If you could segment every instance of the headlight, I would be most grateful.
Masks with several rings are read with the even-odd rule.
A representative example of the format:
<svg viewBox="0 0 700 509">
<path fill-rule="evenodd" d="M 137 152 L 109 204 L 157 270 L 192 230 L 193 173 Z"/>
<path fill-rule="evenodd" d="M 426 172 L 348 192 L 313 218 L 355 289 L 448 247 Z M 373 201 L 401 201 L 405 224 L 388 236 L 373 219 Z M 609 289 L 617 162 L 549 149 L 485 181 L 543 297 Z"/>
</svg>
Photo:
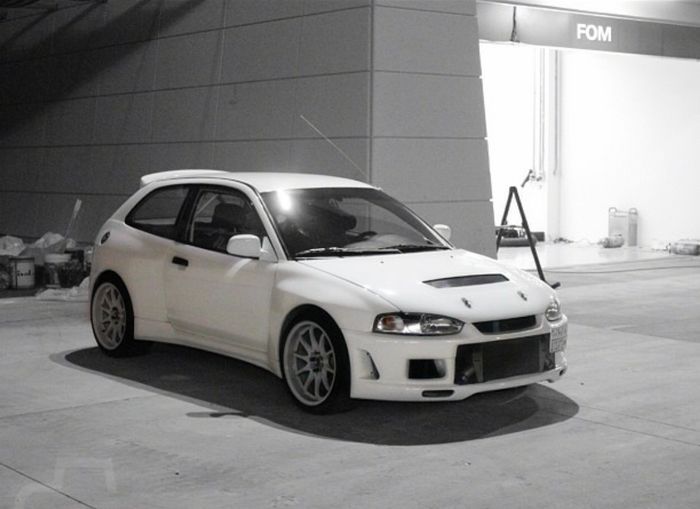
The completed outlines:
<svg viewBox="0 0 700 509">
<path fill-rule="evenodd" d="M 556 297 L 552 297 L 550 303 L 545 312 L 545 316 L 548 321 L 553 322 L 560 320 L 562 316 L 561 305 L 559 301 Z"/>
<path fill-rule="evenodd" d="M 462 330 L 464 323 L 458 320 L 451 318 L 437 315 L 414 313 L 391 313 L 377 316 L 374 323 L 373 331 L 380 333 L 411 335 L 442 335 L 457 334 Z"/>
</svg>

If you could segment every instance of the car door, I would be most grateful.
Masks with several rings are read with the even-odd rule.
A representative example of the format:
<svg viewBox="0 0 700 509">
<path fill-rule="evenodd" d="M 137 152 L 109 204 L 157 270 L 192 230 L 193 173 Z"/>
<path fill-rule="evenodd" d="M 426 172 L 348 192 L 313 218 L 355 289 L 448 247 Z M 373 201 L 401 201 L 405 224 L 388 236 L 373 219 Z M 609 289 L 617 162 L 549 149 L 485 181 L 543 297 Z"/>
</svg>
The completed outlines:
<svg viewBox="0 0 700 509">
<path fill-rule="evenodd" d="M 215 349 L 226 351 L 251 360 L 265 359 L 270 319 L 270 304 L 277 263 L 257 259 L 237 257 L 226 253 L 227 239 L 236 234 L 253 234 L 263 239 L 268 235 L 250 199 L 242 189 L 224 187 L 202 186 L 197 189 L 182 236 L 174 245 L 165 270 L 165 288 L 168 319 L 174 327 L 190 340 Z"/>
<path fill-rule="evenodd" d="M 114 254 L 120 261 L 121 270 L 117 271 L 128 286 L 136 318 L 153 322 L 165 322 L 167 315 L 163 287 L 164 263 L 174 246 L 177 236 L 178 224 L 182 222 L 190 190 L 190 186 L 178 184 L 160 186 L 148 193 L 126 216 L 125 223 L 131 228 L 127 235 L 108 231 L 112 235 L 111 242 L 117 246 Z"/>
</svg>

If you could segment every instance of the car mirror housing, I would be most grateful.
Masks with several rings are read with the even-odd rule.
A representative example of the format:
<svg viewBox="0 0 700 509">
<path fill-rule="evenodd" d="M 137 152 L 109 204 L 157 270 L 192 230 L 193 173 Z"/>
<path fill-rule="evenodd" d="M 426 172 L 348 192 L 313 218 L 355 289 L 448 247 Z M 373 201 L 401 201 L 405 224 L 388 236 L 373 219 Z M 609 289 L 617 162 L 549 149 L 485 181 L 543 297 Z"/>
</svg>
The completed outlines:
<svg viewBox="0 0 700 509">
<path fill-rule="evenodd" d="M 444 239 L 448 241 L 450 240 L 452 231 L 450 226 L 443 224 L 435 224 L 433 227 Z"/>
<path fill-rule="evenodd" d="M 231 237 L 228 242 L 226 252 L 234 256 L 246 258 L 260 258 L 262 246 L 260 238 L 255 235 L 249 234 L 239 234 Z"/>
</svg>

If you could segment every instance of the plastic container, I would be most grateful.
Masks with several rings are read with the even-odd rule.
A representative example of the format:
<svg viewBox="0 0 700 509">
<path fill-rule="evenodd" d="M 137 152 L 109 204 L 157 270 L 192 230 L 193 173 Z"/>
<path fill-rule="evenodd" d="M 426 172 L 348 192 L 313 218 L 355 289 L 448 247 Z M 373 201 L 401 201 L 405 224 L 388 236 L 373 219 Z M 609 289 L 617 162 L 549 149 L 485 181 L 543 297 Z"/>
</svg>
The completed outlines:
<svg viewBox="0 0 700 509">
<path fill-rule="evenodd" d="M 35 266 L 33 257 L 12 257 L 9 259 L 10 287 L 16 289 L 32 289 L 35 285 Z"/>
<path fill-rule="evenodd" d="M 638 212 L 636 208 L 631 208 L 627 211 L 619 210 L 612 206 L 609 210 L 609 228 L 608 237 L 613 238 L 618 235 L 622 236 L 627 246 L 637 246 L 638 216 Z"/>
<path fill-rule="evenodd" d="M 670 251 L 674 254 L 685 255 L 691 255 L 696 256 L 700 255 L 700 240 L 688 239 L 684 239 L 679 241 L 672 243 L 670 247 Z"/>
<path fill-rule="evenodd" d="M 45 254 L 44 259 L 44 280 L 46 288 L 59 288 L 62 286 L 61 281 L 61 273 L 66 264 L 71 260 L 71 254 Z"/>
</svg>

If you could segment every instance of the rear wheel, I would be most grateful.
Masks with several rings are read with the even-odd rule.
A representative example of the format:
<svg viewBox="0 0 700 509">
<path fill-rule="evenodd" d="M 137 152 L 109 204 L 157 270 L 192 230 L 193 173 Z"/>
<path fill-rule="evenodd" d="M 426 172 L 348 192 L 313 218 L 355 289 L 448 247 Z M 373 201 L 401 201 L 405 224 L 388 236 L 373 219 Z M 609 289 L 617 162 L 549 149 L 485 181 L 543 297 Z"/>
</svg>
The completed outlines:
<svg viewBox="0 0 700 509">
<path fill-rule="evenodd" d="M 319 313 L 311 316 L 306 316 L 294 323 L 287 332 L 282 352 L 282 361 L 284 376 L 287 386 L 295 400 L 301 407 L 310 412 L 320 414 L 337 413 L 351 408 L 350 391 L 350 368 L 346 345 L 339 329 L 332 320 Z"/>
<path fill-rule="evenodd" d="M 94 337 L 101 350 L 109 356 L 120 357 L 134 354 L 142 351 L 146 344 L 138 345 L 133 336 L 134 332 L 134 318 L 131 300 L 124 284 L 116 276 L 99 281 L 93 292 L 91 304 L 91 320 Z"/>
</svg>

